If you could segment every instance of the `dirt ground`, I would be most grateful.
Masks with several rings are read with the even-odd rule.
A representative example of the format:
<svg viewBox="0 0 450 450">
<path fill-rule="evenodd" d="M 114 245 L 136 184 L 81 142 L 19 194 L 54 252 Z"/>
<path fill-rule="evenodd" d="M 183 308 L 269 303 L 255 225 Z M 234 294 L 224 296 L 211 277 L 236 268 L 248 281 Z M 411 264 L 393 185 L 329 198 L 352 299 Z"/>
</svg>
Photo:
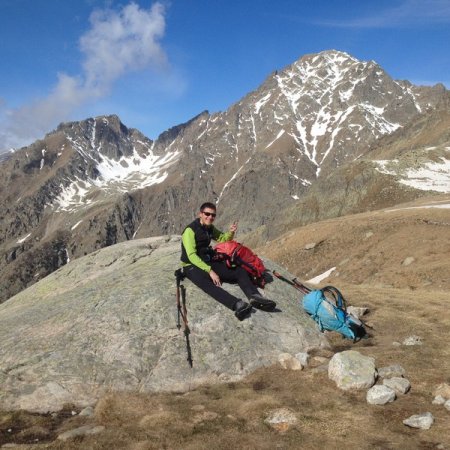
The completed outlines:
<svg viewBox="0 0 450 450">
<path fill-rule="evenodd" d="M 15 448 L 52 449 L 232 449 L 450 449 L 450 411 L 432 403 L 435 388 L 441 383 L 450 383 L 450 312 L 449 306 L 450 270 L 450 209 L 426 208 L 376 212 L 326 221 L 292 231 L 257 251 L 283 265 L 302 280 L 316 276 L 335 266 L 331 277 L 320 284 L 332 284 L 340 288 L 349 304 L 368 307 L 370 311 L 364 318 L 371 336 L 355 344 L 333 333 L 327 333 L 334 351 L 312 355 L 311 364 L 302 371 L 292 371 L 276 366 L 259 370 L 241 382 L 207 386 L 182 394 L 164 394 L 112 393 L 100 400 L 91 418 L 77 416 L 79 410 L 71 406 L 56 414 L 40 415 L 23 412 L 0 412 L 0 446 L 7 443 L 20 444 Z M 385 406 L 368 405 L 365 398 L 366 392 L 343 392 L 327 377 L 326 362 L 333 352 L 354 349 L 375 358 L 377 368 L 397 363 L 403 366 L 412 385 L 411 391 Z M 277 431 L 264 422 L 268 413 L 277 408 L 289 408 L 299 421 L 285 431 Z M 75 438 L 64 442 L 56 439 L 61 432 L 86 424 L 104 425 L 105 429 L 96 435 Z M 436 420 L 429 430 L 412 429 L 401 423 L 406 417 L 429 411 Z M 410 346 L 400 345 L 411 334 L 422 338 L 422 345 Z M 316 243 L 313 249 L 305 250 L 307 243 Z"/>
</svg>

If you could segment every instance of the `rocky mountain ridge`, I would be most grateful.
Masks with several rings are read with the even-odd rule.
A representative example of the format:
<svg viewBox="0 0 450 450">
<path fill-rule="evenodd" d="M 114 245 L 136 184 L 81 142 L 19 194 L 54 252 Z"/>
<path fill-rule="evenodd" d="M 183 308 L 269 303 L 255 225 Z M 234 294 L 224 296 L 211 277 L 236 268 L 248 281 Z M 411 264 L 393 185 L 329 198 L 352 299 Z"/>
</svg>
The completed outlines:
<svg viewBox="0 0 450 450">
<path fill-rule="evenodd" d="M 370 209 L 370 202 L 345 196 L 339 208 L 314 207 L 313 198 L 323 201 L 323 186 L 335 196 L 352 189 L 369 186 L 374 197 L 388 179 L 393 190 L 384 203 L 404 201 L 423 195 L 417 188 L 399 188 L 394 175 L 383 174 L 370 164 L 375 144 L 386 136 L 401 135 L 405 127 L 423 117 L 425 121 L 438 111 L 448 112 L 448 93 L 443 86 L 417 87 L 405 81 L 393 81 L 376 63 L 359 61 L 344 52 L 328 51 L 313 55 L 306 55 L 293 64 L 270 75 L 263 84 L 224 112 L 211 114 L 206 111 L 184 124 L 171 128 L 153 141 L 122 124 L 117 116 L 100 117 L 61 125 L 42 140 L 9 155 L 0 165 L 0 194 L 3 200 L 0 241 L 2 275 L 0 298 L 4 300 L 69 261 L 99 248 L 133 238 L 177 232 L 194 216 L 199 204 L 206 199 L 217 202 L 222 212 L 217 225 L 222 226 L 239 216 L 241 232 L 254 233 L 255 229 L 271 223 L 272 235 L 282 231 L 284 224 L 277 229 L 277 214 L 280 209 L 297 210 L 300 204 L 306 211 L 307 222 L 361 208 Z M 358 172 L 363 167 L 364 176 L 350 177 L 350 182 L 341 183 L 340 174 Z M 393 172 L 385 165 L 380 169 Z"/>
</svg>

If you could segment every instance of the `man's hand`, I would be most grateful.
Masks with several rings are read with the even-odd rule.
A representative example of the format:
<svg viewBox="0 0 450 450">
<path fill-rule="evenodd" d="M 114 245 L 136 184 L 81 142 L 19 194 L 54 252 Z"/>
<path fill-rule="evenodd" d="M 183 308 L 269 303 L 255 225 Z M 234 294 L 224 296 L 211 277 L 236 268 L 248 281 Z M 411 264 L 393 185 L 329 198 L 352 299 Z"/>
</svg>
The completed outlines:
<svg viewBox="0 0 450 450">
<path fill-rule="evenodd" d="M 238 225 L 238 221 L 233 222 L 230 226 L 229 229 L 229 230 L 234 233 L 236 233 Z"/>
<path fill-rule="evenodd" d="M 213 282 L 216 286 L 221 286 L 221 281 L 218 275 L 212 270 L 210 270 L 209 275 Z"/>
</svg>

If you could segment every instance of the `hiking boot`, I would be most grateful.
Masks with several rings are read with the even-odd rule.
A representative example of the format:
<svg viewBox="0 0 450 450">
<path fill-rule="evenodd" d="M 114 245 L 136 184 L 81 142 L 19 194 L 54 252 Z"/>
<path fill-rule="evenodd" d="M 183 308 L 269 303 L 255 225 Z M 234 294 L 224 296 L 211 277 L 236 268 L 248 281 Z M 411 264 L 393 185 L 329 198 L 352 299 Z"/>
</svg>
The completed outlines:
<svg viewBox="0 0 450 450">
<path fill-rule="evenodd" d="M 235 305 L 234 308 L 236 318 L 241 321 L 245 319 L 246 317 L 250 315 L 252 308 L 252 306 L 246 302 L 242 301 L 243 300 L 238 300 Z"/>
<path fill-rule="evenodd" d="M 250 304 L 256 308 L 265 311 L 269 312 L 273 311 L 276 307 L 276 303 L 273 301 L 266 298 L 259 294 L 253 294 L 250 300 Z"/>
</svg>

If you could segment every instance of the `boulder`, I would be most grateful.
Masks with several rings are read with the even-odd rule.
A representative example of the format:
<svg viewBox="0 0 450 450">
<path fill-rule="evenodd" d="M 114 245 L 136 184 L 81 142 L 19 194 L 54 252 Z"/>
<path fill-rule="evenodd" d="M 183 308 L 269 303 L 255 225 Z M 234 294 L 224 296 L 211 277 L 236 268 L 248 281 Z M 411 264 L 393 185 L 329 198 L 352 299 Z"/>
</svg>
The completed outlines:
<svg viewBox="0 0 450 450">
<path fill-rule="evenodd" d="M 347 309 L 347 313 L 358 319 L 361 319 L 361 317 L 369 312 L 369 308 L 367 307 L 348 306 Z"/>
<path fill-rule="evenodd" d="M 433 399 L 432 404 L 439 405 L 444 405 L 447 401 L 443 396 L 439 395 L 438 395 Z"/>
<path fill-rule="evenodd" d="M 405 340 L 401 343 L 406 346 L 411 346 L 422 345 L 422 338 L 419 336 L 413 335 L 403 339 Z"/>
<path fill-rule="evenodd" d="M 278 360 L 282 368 L 288 370 L 301 370 L 303 369 L 303 365 L 301 363 L 299 359 L 298 359 L 294 356 L 287 353 L 282 353 L 281 355 L 280 353 Z"/>
<path fill-rule="evenodd" d="M 434 422 L 434 417 L 430 412 L 426 412 L 421 414 L 413 415 L 403 421 L 403 424 L 413 428 L 425 429 L 426 430 L 430 428 Z"/>
<path fill-rule="evenodd" d="M 177 329 L 176 288 L 174 272 L 179 266 L 180 236 L 169 236 L 129 241 L 105 248 L 73 261 L 9 300 L 0 305 L 0 384 L 0 408 L 44 412 L 60 410 L 65 403 L 72 403 L 81 408 L 94 404 L 103 393 L 112 390 L 134 390 L 142 392 L 184 391 L 204 383 L 238 381 L 259 367 L 276 364 L 281 353 L 293 355 L 315 349 L 329 348 L 328 341 L 294 299 L 299 295 L 290 286 L 276 278 L 266 285 L 267 296 L 277 301 L 278 310 L 270 313 L 254 310 L 248 319 L 239 322 L 232 312 L 208 296 L 188 281 L 184 281 L 190 331 L 189 340 L 193 361 L 193 369 L 187 363 L 187 343 L 182 330 Z M 244 296 L 238 286 L 227 284 L 225 288 L 239 297 Z M 274 263 L 266 261 L 268 267 L 279 271 L 289 278 L 294 278 Z"/>
<path fill-rule="evenodd" d="M 405 370 L 402 366 L 398 364 L 394 364 L 389 366 L 378 368 L 378 375 L 380 378 L 384 378 L 401 377 L 405 375 Z"/>
<path fill-rule="evenodd" d="M 309 354 L 305 352 L 300 352 L 295 355 L 295 357 L 300 363 L 303 367 L 305 367 L 309 364 L 310 358 Z"/>
<path fill-rule="evenodd" d="M 440 383 L 442 384 L 438 385 L 434 392 L 434 395 L 437 396 L 439 395 L 448 400 L 449 398 L 450 400 L 450 385 L 447 383 Z"/>
<path fill-rule="evenodd" d="M 334 355 L 331 359 L 328 368 L 328 375 L 330 379 L 334 381 L 340 389 L 347 390 L 356 390 L 370 388 L 375 383 L 376 377 L 375 358 L 365 356 L 356 351 L 348 350 Z"/>
<path fill-rule="evenodd" d="M 298 422 L 298 419 L 295 413 L 291 410 L 287 408 L 280 408 L 269 411 L 264 422 L 276 430 L 280 432 L 285 432 L 288 430 Z"/>
<path fill-rule="evenodd" d="M 383 405 L 390 402 L 394 401 L 396 397 L 395 391 L 389 387 L 381 385 L 375 385 L 368 390 L 366 395 L 366 399 L 369 404 L 379 405 Z"/>
<path fill-rule="evenodd" d="M 394 390 L 396 394 L 405 394 L 410 390 L 411 386 L 410 382 L 406 378 L 398 377 L 391 377 L 393 378 L 388 378 L 383 380 L 383 385 L 388 387 Z"/>
</svg>

